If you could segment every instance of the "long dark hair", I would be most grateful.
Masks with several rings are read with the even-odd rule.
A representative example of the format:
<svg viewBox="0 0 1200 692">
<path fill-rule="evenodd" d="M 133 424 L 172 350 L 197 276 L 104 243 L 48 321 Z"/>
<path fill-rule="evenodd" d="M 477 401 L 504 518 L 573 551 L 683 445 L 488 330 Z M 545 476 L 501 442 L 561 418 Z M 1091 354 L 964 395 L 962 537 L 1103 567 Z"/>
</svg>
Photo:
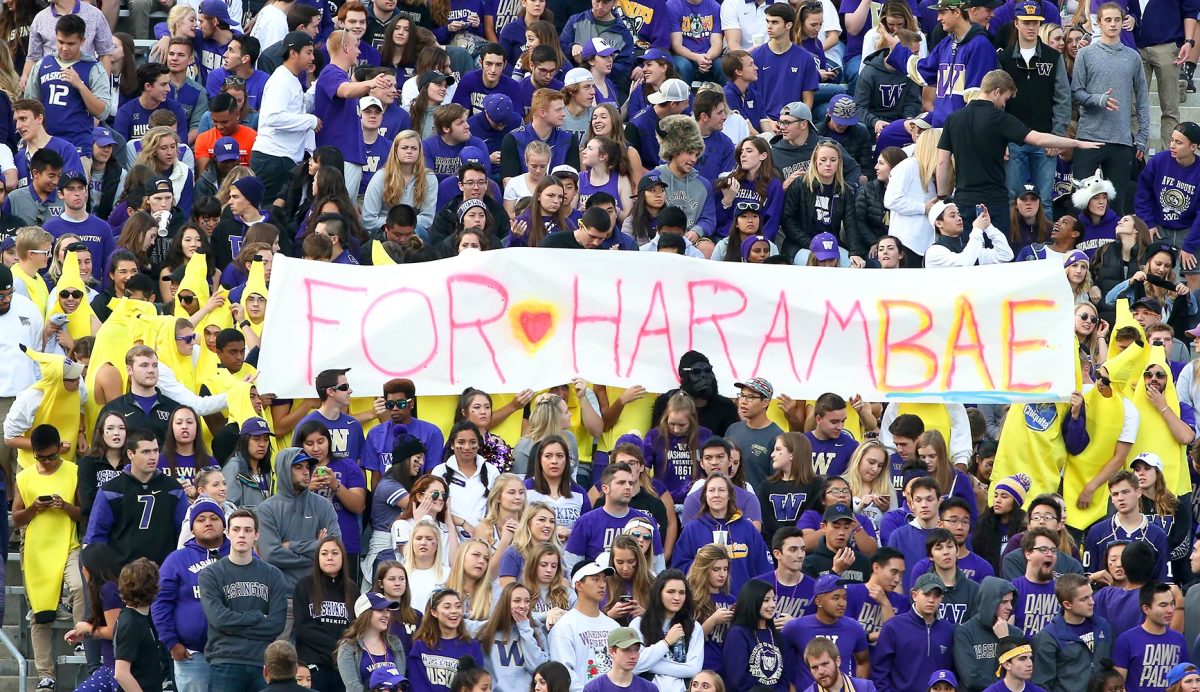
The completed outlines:
<svg viewBox="0 0 1200 692">
<path fill-rule="evenodd" d="M 197 471 L 212 464 L 213 462 L 204 444 L 202 431 L 203 421 L 193 407 L 185 405 L 179 405 L 170 415 L 167 428 L 171 428 L 174 418 L 182 411 L 190 412 L 196 421 L 196 431 L 193 443 L 193 468 Z M 160 467 L 178 468 L 175 462 L 178 456 L 176 439 L 173 431 L 169 430 L 165 437 L 161 457 Z"/>
<path fill-rule="evenodd" d="M 327 461 L 332 459 L 332 440 L 330 432 L 327 426 L 320 421 L 315 419 L 307 421 L 298 427 L 294 432 L 292 444 L 294 447 L 303 448 L 303 441 L 310 435 L 315 433 L 320 434 L 326 438 L 329 448 L 327 454 Z"/>
<path fill-rule="evenodd" d="M 404 594 L 398 599 L 399 606 L 394 612 L 393 619 L 407 625 L 417 626 L 420 622 L 421 613 L 412 607 L 412 596 L 410 587 L 406 586 Z M 406 584 L 408 584 L 408 569 L 398 560 L 386 560 L 381 562 L 375 572 L 375 576 L 371 590 L 383 594 L 383 579 L 390 570 L 399 569 L 405 573 Z"/>
<path fill-rule="evenodd" d="M 454 440 L 460 432 L 469 431 L 474 433 L 481 449 L 484 443 L 484 437 L 478 426 L 469 420 L 463 419 L 454 423 L 446 439 L 446 446 L 442 461 L 444 462 L 454 456 L 453 445 Z M 484 485 L 487 486 L 486 475 L 484 471 Z"/>
<path fill-rule="evenodd" d="M 738 595 L 735 606 L 731 626 L 744 626 L 753 631 L 759 629 L 760 611 L 766 595 L 774 590 L 773 585 L 758 579 L 752 579 L 745 584 Z M 767 627 L 775 634 L 774 620 L 767 620 Z"/>
<path fill-rule="evenodd" d="M 298 239 L 299 240 L 314 232 L 319 218 L 325 213 L 338 213 L 342 218 L 345 230 L 344 234 L 340 238 L 344 247 L 356 252 L 368 238 L 362 230 L 357 208 L 345 190 L 343 181 L 343 190 L 339 192 L 320 196 L 313 200 L 305 227 Z M 322 207 L 328 203 L 333 203 L 337 208 L 338 212 L 321 212 Z"/>
<path fill-rule="evenodd" d="M 397 435 L 393 443 L 393 449 L 392 462 L 384 476 L 386 478 L 398 483 L 407 490 L 411 491 L 411 489 L 416 479 L 410 472 L 409 461 L 414 455 L 410 455 L 402 459 L 398 458 L 394 450 L 398 448 L 400 442 L 407 442 L 410 438 L 414 440 L 417 438 L 405 432 Z M 428 450 L 424 453 L 428 456 Z"/>
<path fill-rule="evenodd" d="M 514 592 L 519 589 L 525 590 L 530 596 L 532 608 L 533 594 L 529 587 L 519 581 L 514 581 L 506 585 L 501 592 L 488 620 L 476 634 L 484 653 L 490 653 L 492 646 L 498 641 L 510 642 L 515 635 L 516 623 L 511 610 L 511 602 Z"/>
<path fill-rule="evenodd" d="M 101 459 L 105 458 L 109 449 L 105 444 L 103 431 L 106 420 L 110 417 L 115 417 L 124 424 L 124 419 L 120 414 L 113 411 L 109 411 L 98 416 L 92 432 L 91 443 L 84 455 Z M 124 460 L 124 455 L 123 448 L 117 448 L 121 455 L 122 460 Z M 129 431 L 127 425 L 126 427 L 126 435 Z"/>
<path fill-rule="evenodd" d="M 536 186 L 531 196 L 531 201 L 528 211 L 530 216 L 529 227 L 527 234 L 527 243 L 529 247 L 538 247 L 548 233 L 543 218 L 546 214 L 542 208 L 540 200 L 541 193 L 548 188 L 554 186 L 563 187 L 561 181 L 550 175 L 546 175 Z M 560 230 L 567 230 L 567 215 L 568 205 L 565 199 L 565 188 L 564 190 L 564 200 L 557 213 L 549 216 Z"/>
<path fill-rule="evenodd" d="M 768 189 L 772 180 L 778 180 L 782 178 L 773 162 L 771 148 L 764 140 L 757 136 L 747 136 L 735 148 L 735 161 L 731 177 L 743 183 L 747 181 L 750 173 L 740 167 L 740 152 L 742 147 L 747 144 L 751 145 L 761 154 L 766 154 L 766 158 L 760 164 L 756 178 L 753 182 L 757 193 L 765 202 Z"/>
<path fill-rule="evenodd" d="M 274 471 L 272 462 L 274 451 L 274 446 L 273 437 L 268 435 L 268 445 L 266 454 L 259 464 L 258 473 L 267 476 L 269 487 L 273 487 L 273 479 Z M 248 448 L 251 435 L 239 435 L 235 449 L 235 455 L 240 455 L 249 465 L 251 460 Z"/>
<path fill-rule="evenodd" d="M 189 260 L 184 257 L 182 248 L 184 233 L 189 230 L 195 230 L 199 235 L 201 247 L 196 251 L 205 256 L 210 277 L 217 268 L 216 259 L 212 247 L 211 242 L 206 233 L 197 224 L 189 222 L 179 229 L 168 248 L 165 263 L 167 267 L 173 270 L 185 265 Z"/>
<path fill-rule="evenodd" d="M 657 217 L 662 208 L 657 211 L 651 211 L 645 202 L 645 192 L 635 196 L 629 217 L 632 221 L 630 230 L 635 239 L 640 242 L 647 241 L 657 232 Z M 663 209 L 667 206 L 664 199 Z"/>
<path fill-rule="evenodd" d="M 313 566 L 311 577 L 310 603 L 315 606 L 315 611 L 319 613 L 324 599 L 324 585 L 328 581 L 335 586 L 339 580 L 342 588 L 342 601 L 346 604 L 348 614 L 354 612 L 354 605 L 359 595 L 357 584 L 349 576 L 349 564 L 350 557 L 341 539 L 333 536 L 327 536 L 319 541 L 314 553 Z M 322 548 L 327 543 L 334 543 L 341 552 L 342 564 L 338 575 L 332 579 L 322 571 L 318 557 Z"/>
<path fill-rule="evenodd" d="M 122 44 L 124 55 L 120 72 L 118 88 L 120 95 L 128 99 L 134 98 L 141 92 L 141 86 L 138 82 L 137 75 L 136 44 L 131 34 L 123 32 L 113 33 L 114 40 Z"/>
<path fill-rule="evenodd" d="M 571 684 L 570 673 L 563 663 L 556 661 L 547 661 L 536 668 L 531 679 L 530 692 L 534 690 L 536 676 L 541 676 L 549 692 L 569 692 Z"/>
<path fill-rule="evenodd" d="M 533 479 L 533 490 L 548 496 L 550 492 L 549 482 L 541 465 L 541 454 L 549 445 L 556 444 L 561 446 L 567 459 L 563 474 L 558 481 L 558 491 L 564 498 L 572 498 L 570 473 L 570 453 L 568 444 L 562 436 L 556 435 L 550 435 L 536 443 L 530 454 L 530 459 L 526 476 Z"/>
<path fill-rule="evenodd" d="M 677 569 L 667 569 L 660 573 L 651 585 L 649 602 L 645 606 L 645 612 L 640 621 L 640 629 L 645 646 L 649 646 L 663 639 L 667 625 L 682 625 L 684 629 L 684 643 L 685 651 L 697 623 L 694 613 L 694 603 L 691 589 L 683 572 Z M 667 622 L 666 617 L 667 613 L 662 603 L 662 592 L 669 581 L 680 581 L 684 586 L 686 594 L 682 608 Z"/>
<path fill-rule="evenodd" d="M 997 574 L 1001 573 L 1001 548 L 1000 541 L 1001 519 L 989 504 L 981 513 L 972 533 L 972 548 L 974 552 L 993 566 Z M 1010 538 L 1023 530 L 1026 524 L 1025 512 L 1018 502 L 1014 502 L 1014 509 L 1008 514 L 1007 534 Z"/>
<path fill-rule="evenodd" d="M 91 608 L 87 622 L 95 627 L 106 625 L 102 600 L 101 590 L 104 585 L 111 582 L 116 583 L 120 569 L 117 553 L 106 543 L 93 543 L 84 547 L 80 555 L 81 566 L 86 569 L 88 574 L 87 590 Z"/>
</svg>

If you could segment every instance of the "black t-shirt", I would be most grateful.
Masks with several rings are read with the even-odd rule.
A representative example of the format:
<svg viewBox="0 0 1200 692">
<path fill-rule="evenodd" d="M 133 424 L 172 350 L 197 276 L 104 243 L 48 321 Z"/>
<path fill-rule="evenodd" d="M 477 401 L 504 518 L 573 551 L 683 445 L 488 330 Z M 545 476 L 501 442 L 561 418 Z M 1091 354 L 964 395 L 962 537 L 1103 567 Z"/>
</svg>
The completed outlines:
<svg viewBox="0 0 1200 692">
<path fill-rule="evenodd" d="M 546 236 L 541 243 L 541 247 L 548 248 L 581 249 L 586 249 L 575 239 L 574 231 L 568 230 L 551 233 Z"/>
<path fill-rule="evenodd" d="M 1031 130 L 1017 118 L 984 99 L 976 99 L 949 116 L 944 125 L 938 145 L 939 149 L 949 151 L 955 156 L 955 197 L 960 200 L 977 201 L 1008 198 L 1004 162 L 1004 156 L 1008 143 L 1022 144 Z"/>
<path fill-rule="evenodd" d="M 160 649 L 161 645 L 156 635 L 149 617 L 130 607 L 124 607 L 118 617 L 114 640 L 115 659 L 130 661 L 132 675 L 138 682 L 144 692 L 161 692 L 165 680 Z"/>
</svg>

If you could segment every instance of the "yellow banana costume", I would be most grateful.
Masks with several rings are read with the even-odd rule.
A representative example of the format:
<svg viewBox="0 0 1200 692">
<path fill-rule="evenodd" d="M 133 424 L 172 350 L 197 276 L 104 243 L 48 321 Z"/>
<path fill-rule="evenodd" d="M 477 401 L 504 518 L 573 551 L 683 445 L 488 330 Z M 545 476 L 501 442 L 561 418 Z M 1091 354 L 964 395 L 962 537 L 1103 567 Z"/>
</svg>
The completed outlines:
<svg viewBox="0 0 1200 692">
<path fill-rule="evenodd" d="M 22 269 L 19 263 L 10 266 L 14 279 L 19 281 L 25 286 L 28 296 L 38 310 L 43 310 L 47 306 L 49 299 L 49 291 L 44 280 L 38 275 L 31 276 Z"/>
<path fill-rule="evenodd" d="M 69 554 L 80 547 L 75 523 L 64 511 L 46 511 L 36 514 L 26 528 L 26 541 L 22 549 L 22 566 L 25 576 L 26 595 L 34 613 L 57 610 L 61 594 L 64 573 Z M 26 507 L 33 506 L 39 496 L 58 494 L 66 502 L 75 503 L 78 474 L 77 465 L 64 459 L 54 473 L 47 475 L 40 474 L 36 465 L 25 468 L 16 475 L 16 488 Z"/>
<path fill-rule="evenodd" d="M 95 396 L 97 377 L 104 365 L 114 365 L 124 383 L 122 394 L 128 387 L 128 378 L 125 365 L 125 354 L 138 342 L 146 343 L 145 335 L 147 322 L 138 317 L 143 316 L 151 318 L 155 317 L 155 309 L 152 303 L 126 298 L 113 298 L 109 304 L 112 313 L 97 333 L 85 381 L 89 395 L 85 403 L 86 430 L 91 432 L 102 407 Z"/>
<path fill-rule="evenodd" d="M 30 430 L 40 425 L 49 424 L 56 428 L 63 440 L 71 443 L 70 449 L 61 455 L 65 461 L 74 461 L 76 457 L 76 443 L 81 420 L 81 397 L 80 390 L 70 391 L 66 390 L 63 383 L 64 357 L 25 349 L 25 354 L 39 365 L 42 377 L 31 388 L 43 392 L 43 399 L 36 412 Z M 33 451 L 18 448 L 18 464 L 23 469 L 35 464 Z"/>
<path fill-rule="evenodd" d="M 67 333 L 75 340 L 88 336 L 95 336 L 92 332 L 94 313 L 87 298 L 88 290 L 80 274 L 77 252 L 66 252 L 62 268 L 62 273 L 53 290 L 53 301 L 47 308 L 45 318 L 57 313 L 64 313 L 59 296 L 63 290 L 76 290 L 83 293 L 83 297 L 75 310 L 68 314 L 68 320 L 66 325 Z"/>
</svg>

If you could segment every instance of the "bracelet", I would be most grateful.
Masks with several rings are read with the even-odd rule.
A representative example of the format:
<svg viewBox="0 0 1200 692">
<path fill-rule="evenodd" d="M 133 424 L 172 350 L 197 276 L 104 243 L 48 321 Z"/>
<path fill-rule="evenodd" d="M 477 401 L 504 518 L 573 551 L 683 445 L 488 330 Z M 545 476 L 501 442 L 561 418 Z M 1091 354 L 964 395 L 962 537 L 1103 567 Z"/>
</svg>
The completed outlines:
<svg viewBox="0 0 1200 692">
<path fill-rule="evenodd" d="M 1169 407 L 1167 406 L 1165 406 L 1159 409 L 1160 414 L 1161 413 L 1165 413 L 1168 409 Z"/>
<path fill-rule="evenodd" d="M 1183 43 L 1193 47 L 1197 44 L 1196 43 L 1195 39 L 1189 38 L 1183 42 Z"/>
</svg>

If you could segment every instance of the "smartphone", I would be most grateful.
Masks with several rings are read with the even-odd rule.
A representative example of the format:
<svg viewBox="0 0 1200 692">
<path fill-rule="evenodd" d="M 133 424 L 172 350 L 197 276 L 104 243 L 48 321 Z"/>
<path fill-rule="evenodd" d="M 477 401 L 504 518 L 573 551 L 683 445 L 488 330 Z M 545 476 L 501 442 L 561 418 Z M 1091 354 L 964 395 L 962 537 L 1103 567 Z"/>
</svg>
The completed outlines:
<svg viewBox="0 0 1200 692">
<path fill-rule="evenodd" d="M 328 471 L 326 467 L 317 467 L 316 471 L 314 472 L 318 475 L 323 475 L 327 473 Z"/>
<path fill-rule="evenodd" d="M 633 600 L 631 595 L 627 594 L 623 594 L 625 595 L 620 596 L 618 600 L 620 602 L 630 602 Z"/>
<path fill-rule="evenodd" d="M 53 502 L 53 496 L 49 495 L 38 496 L 37 500 L 40 502 Z"/>
<path fill-rule="evenodd" d="M 977 204 L 976 207 L 976 214 L 977 216 L 981 216 L 984 212 L 984 206 L 981 204 Z"/>
</svg>

